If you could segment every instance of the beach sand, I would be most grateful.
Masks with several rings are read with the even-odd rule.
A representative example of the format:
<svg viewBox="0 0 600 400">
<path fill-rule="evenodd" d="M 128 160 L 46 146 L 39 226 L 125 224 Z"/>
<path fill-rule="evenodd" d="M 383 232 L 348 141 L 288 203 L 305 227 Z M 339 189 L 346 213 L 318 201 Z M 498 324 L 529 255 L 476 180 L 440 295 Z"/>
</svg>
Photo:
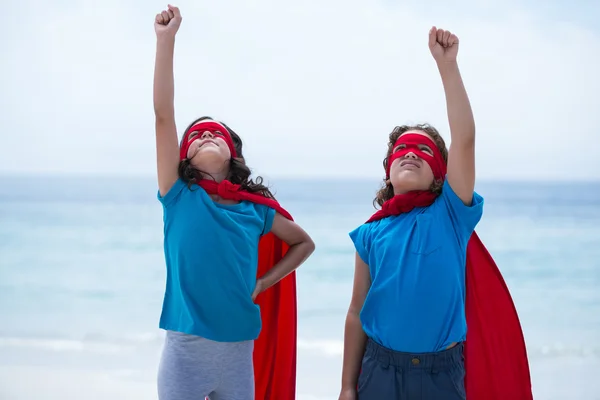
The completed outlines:
<svg viewBox="0 0 600 400">
<path fill-rule="evenodd" d="M 0 365 L 0 399 L 5 400 L 120 400 L 156 400 L 156 366 L 148 363 L 141 369 L 126 369 L 99 367 L 92 365 L 66 365 L 59 367 L 52 365 L 41 365 Z M 585 358 L 564 356 L 559 358 L 531 360 L 535 400 L 568 400 L 573 399 L 600 400 L 600 383 L 594 371 L 600 370 L 600 361 L 595 357 Z M 336 400 L 339 389 L 341 365 L 341 355 L 325 355 L 318 351 L 304 350 L 299 353 L 298 364 L 298 400 Z"/>
</svg>

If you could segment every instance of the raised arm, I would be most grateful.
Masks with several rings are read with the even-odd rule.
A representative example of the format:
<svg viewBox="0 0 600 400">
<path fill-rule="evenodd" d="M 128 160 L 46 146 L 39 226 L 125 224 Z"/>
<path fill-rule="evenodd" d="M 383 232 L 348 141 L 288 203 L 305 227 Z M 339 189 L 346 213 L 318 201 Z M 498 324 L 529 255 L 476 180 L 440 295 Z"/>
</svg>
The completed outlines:
<svg viewBox="0 0 600 400">
<path fill-rule="evenodd" d="M 469 99 L 458 67 L 457 58 L 459 43 L 458 37 L 450 32 L 433 27 L 429 33 L 429 47 L 438 67 L 444 88 L 447 106 L 447 111 L 451 134 L 451 145 L 449 151 L 447 176 L 448 182 L 459 198 L 467 205 L 471 205 L 475 183 L 475 124 Z"/>
<path fill-rule="evenodd" d="M 153 97 L 155 116 L 158 184 L 160 195 L 164 196 L 178 179 L 179 149 L 174 112 L 174 85 L 173 62 L 175 36 L 182 20 L 179 8 L 169 5 L 167 10 L 157 14 L 154 25 L 157 38 L 157 43 L 154 78 Z"/>
</svg>

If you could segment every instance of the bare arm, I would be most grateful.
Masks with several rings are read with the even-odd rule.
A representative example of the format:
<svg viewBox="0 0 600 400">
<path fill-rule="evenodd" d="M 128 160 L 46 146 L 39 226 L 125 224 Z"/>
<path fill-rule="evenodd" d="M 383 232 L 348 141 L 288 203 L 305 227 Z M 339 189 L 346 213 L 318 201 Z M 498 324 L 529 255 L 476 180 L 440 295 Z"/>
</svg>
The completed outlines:
<svg viewBox="0 0 600 400">
<path fill-rule="evenodd" d="M 344 336 L 344 346 L 342 376 L 342 395 L 346 392 L 355 392 L 362 361 L 366 345 L 367 337 L 363 330 L 359 315 L 371 285 L 371 280 L 368 266 L 360 257 L 357 252 L 355 256 L 355 268 L 353 290 L 351 301 L 346 318 Z"/>
<path fill-rule="evenodd" d="M 457 37 L 449 32 L 433 28 L 430 34 L 429 45 L 438 67 L 444 88 L 447 106 L 447 111 L 451 134 L 451 145 L 449 150 L 447 179 L 451 187 L 464 204 L 470 205 L 472 200 L 475 182 L 475 123 L 470 103 L 460 72 L 456 59 L 459 43 Z"/>
<path fill-rule="evenodd" d="M 284 257 L 272 268 L 257 281 L 257 286 L 252 296 L 253 301 L 259 293 L 274 285 L 301 265 L 314 252 L 315 244 L 311 238 L 299 225 L 276 212 L 272 225 L 271 232 L 290 246 Z"/>
<path fill-rule="evenodd" d="M 447 110 L 451 134 L 451 144 L 448 156 L 448 169 L 447 176 L 448 182 L 456 194 L 466 205 L 470 205 L 473 197 L 475 181 L 475 124 L 469 101 L 459 70 L 457 63 L 439 65 L 440 73 L 446 94 Z"/>
<path fill-rule="evenodd" d="M 155 116 L 158 182 L 160 195 L 164 196 L 178 179 L 179 149 L 174 112 L 174 87 L 173 60 L 175 40 L 175 36 L 181 21 L 181 16 L 178 9 L 170 6 L 168 11 L 164 11 L 156 16 L 155 27 L 157 38 L 156 58 L 155 63 L 153 97 Z"/>
</svg>

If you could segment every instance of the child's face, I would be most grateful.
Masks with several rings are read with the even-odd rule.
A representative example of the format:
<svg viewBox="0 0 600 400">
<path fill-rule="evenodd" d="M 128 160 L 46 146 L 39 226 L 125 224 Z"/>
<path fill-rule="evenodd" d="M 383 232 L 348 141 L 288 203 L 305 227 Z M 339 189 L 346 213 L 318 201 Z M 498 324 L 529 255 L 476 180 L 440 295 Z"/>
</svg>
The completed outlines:
<svg viewBox="0 0 600 400">
<path fill-rule="evenodd" d="M 411 134 L 414 139 L 408 144 L 401 143 L 395 146 L 393 150 L 392 155 L 397 152 L 408 149 L 407 153 L 393 160 L 389 172 L 390 181 L 394 189 L 394 194 L 402 194 L 410 191 L 423 190 L 429 190 L 434 180 L 434 175 L 431 166 L 422 157 L 434 157 L 433 144 L 433 139 L 425 132 L 417 130 L 412 130 L 406 132 L 401 135 L 398 141 L 401 142 L 404 135 Z M 415 135 L 423 136 L 423 140 L 419 140 Z"/>
<path fill-rule="evenodd" d="M 227 165 L 227 161 L 231 159 L 231 152 L 228 145 L 223 136 L 223 133 L 215 132 L 214 133 L 207 130 L 199 129 L 190 131 L 188 138 L 189 146 L 187 153 L 187 157 L 195 168 L 202 171 L 213 171 L 217 168 Z M 223 132 L 226 132 L 226 128 L 223 126 Z"/>
</svg>

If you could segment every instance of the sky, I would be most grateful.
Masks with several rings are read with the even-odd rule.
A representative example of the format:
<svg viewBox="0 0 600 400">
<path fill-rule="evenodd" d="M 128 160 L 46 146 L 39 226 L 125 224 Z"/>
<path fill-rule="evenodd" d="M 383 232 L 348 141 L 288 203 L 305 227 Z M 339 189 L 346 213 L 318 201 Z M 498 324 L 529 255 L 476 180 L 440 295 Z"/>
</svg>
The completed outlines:
<svg viewBox="0 0 600 400">
<path fill-rule="evenodd" d="M 434 26 L 454 31 L 461 41 L 458 60 L 474 112 L 477 129 L 476 166 L 479 180 L 600 180 L 600 98 L 600 53 L 599 2 L 578 0 L 563 5 L 557 0 L 541 3 L 531 0 L 437 1 L 398 0 L 211 1 L 184 0 L 176 4 L 184 15 L 175 50 L 175 108 L 179 134 L 195 118 L 206 114 L 227 123 L 243 138 L 247 163 L 257 175 L 296 177 L 382 178 L 387 136 L 396 124 L 430 122 L 450 141 L 443 87 L 427 45 L 429 27 Z M 120 1 L 50 1 L 3 2 L 5 17 L 0 66 L 0 174 L 156 175 L 152 86 L 156 38 L 153 25 L 155 14 L 167 6 L 154 0 Z"/>
</svg>

